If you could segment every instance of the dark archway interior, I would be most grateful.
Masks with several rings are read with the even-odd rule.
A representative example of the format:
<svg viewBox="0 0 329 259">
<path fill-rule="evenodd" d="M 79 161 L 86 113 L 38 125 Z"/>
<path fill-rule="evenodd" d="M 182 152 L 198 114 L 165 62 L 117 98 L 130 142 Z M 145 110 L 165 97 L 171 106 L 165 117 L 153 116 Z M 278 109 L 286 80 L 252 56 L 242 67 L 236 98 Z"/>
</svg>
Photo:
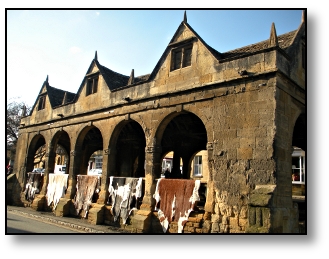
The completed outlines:
<svg viewBox="0 0 329 259">
<path fill-rule="evenodd" d="M 56 154 L 62 155 L 66 158 L 64 159 L 66 162 L 66 172 L 64 173 L 68 174 L 69 173 L 70 157 L 69 155 L 70 151 L 70 139 L 67 133 L 68 132 L 62 131 L 58 134 L 57 139 L 57 144 L 55 148 L 56 148 L 55 150 Z M 56 142 L 56 139 L 55 140 Z"/>
<path fill-rule="evenodd" d="M 44 158 L 46 150 L 45 149 L 45 141 L 44 137 L 40 135 L 41 136 L 36 137 L 31 143 L 29 150 L 28 158 L 27 159 L 26 172 L 32 172 L 32 169 L 33 171 L 35 161 L 42 161 L 43 157 Z"/>
<path fill-rule="evenodd" d="M 174 152 L 173 161 L 173 166 L 172 171 L 170 174 L 170 178 L 181 178 L 188 179 L 190 174 L 190 170 L 189 166 L 192 156 L 197 152 L 201 150 L 205 150 L 207 142 L 207 135 L 205 127 L 202 121 L 195 115 L 191 113 L 183 113 L 173 118 L 168 124 L 165 130 L 161 141 L 162 151 L 162 158 L 167 152 L 172 151 Z M 180 163 L 180 159 L 184 160 L 183 161 L 183 167 L 181 173 Z"/>
<path fill-rule="evenodd" d="M 81 148 L 82 162 L 80 166 L 80 174 L 87 174 L 88 164 L 89 159 L 92 154 L 96 151 L 99 150 L 103 150 L 103 139 L 101 133 L 99 129 L 95 127 L 92 127 L 87 133 L 84 138 L 82 144 Z"/>
<path fill-rule="evenodd" d="M 116 168 L 116 175 L 123 177 L 145 177 L 145 170 L 144 166 L 145 162 L 145 150 L 146 142 L 144 132 L 142 128 L 138 123 L 134 121 L 130 121 L 124 126 L 120 132 L 117 142 L 116 147 L 117 151 Z"/>
<path fill-rule="evenodd" d="M 305 114 L 301 114 L 303 115 L 300 115 L 296 122 L 294 129 L 293 135 L 292 146 L 295 146 L 300 148 L 305 151 L 306 151 L 306 146 L 307 142 L 306 137 L 306 121 Z"/>
</svg>

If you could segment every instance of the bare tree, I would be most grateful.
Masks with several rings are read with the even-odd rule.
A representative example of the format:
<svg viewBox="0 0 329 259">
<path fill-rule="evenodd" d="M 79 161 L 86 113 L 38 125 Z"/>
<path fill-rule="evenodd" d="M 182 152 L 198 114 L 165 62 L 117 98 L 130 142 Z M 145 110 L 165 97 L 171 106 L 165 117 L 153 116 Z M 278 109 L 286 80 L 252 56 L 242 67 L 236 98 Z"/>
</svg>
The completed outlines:
<svg viewBox="0 0 329 259">
<path fill-rule="evenodd" d="M 7 107 L 6 124 L 7 150 L 11 150 L 15 153 L 18 136 L 18 132 L 21 118 L 25 116 L 30 112 L 31 108 L 25 102 L 19 101 L 15 98 L 8 101 Z"/>
</svg>

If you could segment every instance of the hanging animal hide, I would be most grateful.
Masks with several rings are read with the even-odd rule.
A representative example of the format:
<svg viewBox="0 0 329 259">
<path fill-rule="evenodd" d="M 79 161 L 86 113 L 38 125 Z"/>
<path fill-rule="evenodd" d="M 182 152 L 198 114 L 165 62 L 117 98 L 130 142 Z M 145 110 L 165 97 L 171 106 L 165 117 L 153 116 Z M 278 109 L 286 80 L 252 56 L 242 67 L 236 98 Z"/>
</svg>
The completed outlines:
<svg viewBox="0 0 329 259">
<path fill-rule="evenodd" d="M 68 174 L 49 174 L 49 182 L 47 188 L 47 198 L 48 206 L 50 206 L 52 202 L 53 204 L 53 210 L 55 210 L 60 198 L 63 198 L 65 194 L 67 188 Z"/>
<path fill-rule="evenodd" d="M 25 189 L 25 199 L 31 202 L 34 198 L 36 193 L 37 194 L 40 193 L 40 189 L 42 188 L 43 182 L 43 178 L 44 174 L 42 173 L 37 173 L 29 172 L 28 174 L 28 178 L 27 183 Z"/>
<path fill-rule="evenodd" d="M 109 189 L 109 200 L 111 199 L 112 208 L 111 209 L 115 222 L 120 216 L 124 225 L 128 217 L 133 209 L 136 209 L 137 205 L 138 198 L 142 197 L 142 178 L 116 177 L 110 177 Z"/>
<path fill-rule="evenodd" d="M 92 199 L 95 193 L 98 189 L 97 187 L 99 186 L 100 182 L 100 176 L 90 175 L 77 175 L 77 182 L 76 189 L 77 187 L 76 194 L 74 200 L 74 204 L 76 211 L 76 213 L 78 216 L 82 209 L 84 212 L 84 216 L 82 217 L 86 218 L 89 210 L 89 208 L 92 202 Z"/>
<path fill-rule="evenodd" d="M 196 202 L 200 200 L 198 192 L 200 185 L 200 180 L 174 179 L 164 179 L 160 178 L 158 180 L 155 192 L 153 196 L 155 198 L 156 202 L 155 208 L 158 212 L 158 217 L 162 226 L 164 233 L 166 233 L 168 228 L 169 224 L 173 221 L 178 223 L 178 233 L 182 233 L 183 228 L 187 221 L 190 213 L 193 209 L 196 204 Z"/>
</svg>

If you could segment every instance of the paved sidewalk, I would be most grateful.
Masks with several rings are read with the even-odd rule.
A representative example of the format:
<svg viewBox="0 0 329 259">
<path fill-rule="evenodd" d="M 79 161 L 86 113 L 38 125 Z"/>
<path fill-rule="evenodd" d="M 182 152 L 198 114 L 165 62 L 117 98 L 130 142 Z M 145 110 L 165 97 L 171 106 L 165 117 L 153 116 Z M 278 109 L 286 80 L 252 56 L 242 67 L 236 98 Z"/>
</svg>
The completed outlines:
<svg viewBox="0 0 329 259">
<path fill-rule="evenodd" d="M 7 206 L 7 211 L 9 211 L 20 214 L 26 217 L 30 217 L 47 222 L 50 222 L 54 224 L 64 225 L 64 226 L 73 228 L 81 230 L 86 232 L 86 234 L 106 234 L 104 233 L 113 234 L 131 234 L 131 233 L 122 229 L 116 228 L 111 226 L 103 225 L 94 225 L 89 223 L 86 219 L 82 219 L 70 217 L 59 217 L 55 216 L 52 212 L 38 211 L 35 210 L 30 207 Z"/>
</svg>

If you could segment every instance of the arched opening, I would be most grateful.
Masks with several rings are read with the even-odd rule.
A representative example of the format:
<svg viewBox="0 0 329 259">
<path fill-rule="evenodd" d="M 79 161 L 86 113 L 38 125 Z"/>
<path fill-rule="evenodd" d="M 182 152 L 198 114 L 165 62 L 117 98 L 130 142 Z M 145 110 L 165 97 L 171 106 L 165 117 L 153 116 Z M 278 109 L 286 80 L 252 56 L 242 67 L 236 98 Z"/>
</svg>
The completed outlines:
<svg viewBox="0 0 329 259">
<path fill-rule="evenodd" d="M 291 157 L 292 165 L 292 191 L 293 201 L 298 202 L 299 212 L 299 220 L 301 221 L 305 220 L 306 211 L 305 196 L 305 185 L 307 176 L 306 173 L 306 129 L 306 125 L 305 114 L 301 114 L 298 118 L 295 124 L 293 133 L 292 144 L 292 153 Z"/>
<path fill-rule="evenodd" d="M 117 139 L 116 146 L 117 155 L 116 158 L 116 176 L 125 177 L 136 177 L 136 178 L 145 176 L 145 150 L 146 142 L 144 132 L 141 126 L 135 121 L 131 120 L 126 123 L 121 129 Z"/>
<path fill-rule="evenodd" d="M 84 129 L 81 133 L 78 139 L 76 149 L 78 155 L 77 156 L 77 163 L 76 165 L 78 169 L 76 170 L 77 174 L 86 175 L 88 174 L 89 168 L 89 162 L 92 156 L 95 152 L 101 153 L 99 157 L 102 157 L 103 143 L 103 139 L 102 135 L 100 131 L 97 127 L 91 126 L 89 126 Z"/>
<path fill-rule="evenodd" d="M 163 132 L 161 141 L 162 151 L 162 159 L 168 152 L 172 152 L 172 167 L 170 175 L 170 178 L 180 178 L 187 179 L 191 178 L 191 160 L 195 154 L 201 150 L 206 150 L 207 139 L 207 135 L 205 127 L 202 121 L 195 115 L 191 113 L 180 113 L 180 114 L 172 118 L 167 124 Z"/>
<path fill-rule="evenodd" d="M 26 172 L 32 172 L 34 168 L 38 168 L 43 169 L 45 168 L 45 157 L 46 153 L 45 146 L 46 143 L 44 137 L 40 134 L 33 138 L 29 147 L 27 159 Z"/>
<path fill-rule="evenodd" d="M 305 115 L 301 114 L 298 118 L 295 124 L 292 141 L 292 148 L 293 146 L 292 155 L 292 176 L 293 190 L 293 194 L 301 195 L 305 195 L 305 182 L 306 178 L 305 165 L 306 140 L 306 130 Z"/>
<path fill-rule="evenodd" d="M 52 142 L 55 150 L 54 168 L 53 171 L 54 173 L 67 174 L 69 173 L 69 163 L 70 139 L 66 131 L 60 131 L 55 134 L 55 135 Z"/>
<path fill-rule="evenodd" d="M 89 157 L 88 164 L 87 174 L 90 175 L 102 175 L 103 154 L 103 150 L 97 150 Z"/>
<path fill-rule="evenodd" d="M 30 144 L 28 151 L 26 167 L 26 174 L 24 177 L 24 184 L 25 188 L 24 191 L 25 199 L 30 202 L 32 202 L 36 194 L 40 193 L 44 182 L 43 178 L 44 178 L 45 165 L 46 151 L 45 146 L 46 143 L 44 137 L 40 134 L 33 138 Z"/>
<path fill-rule="evenodd" d="M 86 217 L 91 203 L 96 202 L 99 197 L 99 189 L 101 185 L 101 174 L 96 176 L 92 175 L 88 175 L 88 170 L 89 162 L 93 154 L 97 151 L 103 151 L 103 139 L 102 135 L 100 131 L 97 127 L 93 126 L 86 126 L 81 132 L 77 140 L 74 152 L 74 158 L 72 178 L 73 185 L 72 190 L 70 194 L 72 199 L 74 196 L 74 201 L 73 201 L 75 209 L 75 214 L 82 217 Z"/>
</svg>

